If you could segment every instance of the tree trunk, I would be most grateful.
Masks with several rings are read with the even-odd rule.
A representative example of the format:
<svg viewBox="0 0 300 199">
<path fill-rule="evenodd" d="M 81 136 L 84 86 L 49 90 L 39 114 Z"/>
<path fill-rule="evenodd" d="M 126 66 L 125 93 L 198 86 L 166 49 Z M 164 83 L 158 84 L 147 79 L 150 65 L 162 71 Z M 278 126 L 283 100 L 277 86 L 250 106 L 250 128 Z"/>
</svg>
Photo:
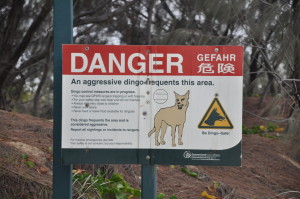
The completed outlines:
<svg viewBox="0 0 300 199">
<path fill-rule="evenodd" d="M 258 49 L 254 47 L 252 47 L 251 58 L 251 62 L 249 66 L 250 73 L 249 77 L 249 81 L 248 85 L 251 85 L 256 79 L 258 75 L 258 73 L 257 73 L 259 68 L 258 64 L 258 59 L 260 54 Z M 248 88 L 247 93 L 248 96 L 252 96 L 253 95 L 254 87 L 250 86 L 252 87 Z"/>
<path fill-rule="evenodd" d="M 300 26 L 300 22 L 299 24 L 300 18 L 300 1 L 298 0 L 293 0 L 292 8 L 293 10 L 293 32 L 296 37 L 295 47 L 294 48 L 294 77 L 292 78 L 300 80 L 300 31 L 299 33 Z M 295 95 L 295 98 L 298 103 L 298 107 L 300 107 L 300 81 L 298 81 L 294 83 L 294 84 L 296 91 L 294 95 Z"/>
<path fill-rule="evenodd" d="M 24 52 L 28 46 L 33 36 L 36 31 L 44 21 L 44 20 L 52 8 L 51 4 L 51 0 L 46 0 L 46 1 L 42 9 L 36 18 L 31 24 L 24 36 L 19 41 L 14 39 L 15 35 L 14 32 L 18 32 L 17 31 L 19 25 L 19 21 L 21 17 L 23 12 L 23 8 L 25 1 L 23 0 L 15 0 L 12 2 L 12 6 L 7 24 L 6 30 L 4 33 L 4 38 L 0 42 L 0 60 L 6 64 L 1 64 L 0 71 L 0 109 L 7 109 L 6 93 L 7 89 L 7 80 L 10 79 L 10 73 L 14 68 L 20 57 Z"/>
<path fill-rule="evenodd" d="M 152 23 L 153 9 L 155 5 L 156 0 L 151 0 L 150 2 L 149 0 L 148 10 L 147 8 L 148 16 L 146 28 L 146 40 L 147 38 L 146 42 L 146 45 L 150 45 L 151 43 L 151 27 Z"/>
<path fill-rule="evenodd" d="M 46 81 L 49 70 L 49 63 L 50 65 L 49 61 L 51 60 L 47 59 L 45 64 L 44 65 L 44 69 L 43 74 L 37 89 L 35 95 L 34 94 L 33 107 L 33 116 L 39 117 L 39 105 L 40 95 L 43 87 Z"/>
</svg>

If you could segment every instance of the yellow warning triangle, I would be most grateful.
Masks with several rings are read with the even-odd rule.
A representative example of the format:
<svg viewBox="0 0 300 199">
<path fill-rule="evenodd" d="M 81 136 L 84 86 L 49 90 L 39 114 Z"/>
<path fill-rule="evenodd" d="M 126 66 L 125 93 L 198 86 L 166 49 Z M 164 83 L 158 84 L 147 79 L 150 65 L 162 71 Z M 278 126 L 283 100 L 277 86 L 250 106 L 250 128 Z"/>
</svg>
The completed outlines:
<svg viewBox="0 0 300 199">
<path fill-rule="evenodd" d="M 215 97 L 209 107 L 199 124 L 198 127 L 198 128 L 217 129 L 233 129 L 233 126 L 227 114 L 226 113 L 217 97 Z"/>
</svg>

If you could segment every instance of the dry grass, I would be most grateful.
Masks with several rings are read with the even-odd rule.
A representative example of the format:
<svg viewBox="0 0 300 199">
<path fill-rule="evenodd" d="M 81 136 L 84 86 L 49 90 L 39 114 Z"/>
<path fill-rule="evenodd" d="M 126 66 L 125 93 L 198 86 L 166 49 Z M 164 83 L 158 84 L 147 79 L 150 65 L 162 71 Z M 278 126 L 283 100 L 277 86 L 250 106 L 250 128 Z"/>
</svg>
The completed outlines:
<svg viewBox="0 0 300 199">
<path fill-rule="evenodd" d="M 21 175 L 5 168 L 1 167 L 0 170 L 0 188 L 1 186 L 0 193 L 1 199 L 17 199 L 15 198 L 22 199 L 50 199 L 52 194 L 52 188 L 49 186 L 43 184 L 23 175 Z"/>
</svg>

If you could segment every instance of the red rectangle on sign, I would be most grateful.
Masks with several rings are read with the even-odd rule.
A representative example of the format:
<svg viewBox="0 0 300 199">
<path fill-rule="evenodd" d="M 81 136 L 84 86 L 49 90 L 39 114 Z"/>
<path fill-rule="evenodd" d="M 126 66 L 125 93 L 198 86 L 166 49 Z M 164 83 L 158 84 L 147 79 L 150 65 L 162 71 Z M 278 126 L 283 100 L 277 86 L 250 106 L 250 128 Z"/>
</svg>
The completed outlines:
<svg viewBox="0 0 300 199">
<path fill-rule="evenodd" d="M 63 75 L 146 75 L 191 76 L 242 76 L 243 72 L 243 47 L 239 46 L 140 46 L 118 45 L 86 45 L 68 44 L 62 46 L 63 58 Z"/>
</svg>

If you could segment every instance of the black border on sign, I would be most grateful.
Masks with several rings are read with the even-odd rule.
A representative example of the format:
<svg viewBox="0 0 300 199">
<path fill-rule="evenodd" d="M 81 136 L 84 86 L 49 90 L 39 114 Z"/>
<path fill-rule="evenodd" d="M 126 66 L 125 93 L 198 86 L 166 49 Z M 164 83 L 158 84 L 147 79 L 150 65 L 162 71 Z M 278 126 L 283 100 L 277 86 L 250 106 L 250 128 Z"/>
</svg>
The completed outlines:
<svg viewBox="0 0 300 199">
<path fill-rule="evenodd" d="M 66 149 L 62 149 L 62 157 L 63 164 L 161 164 L 184 165 L 191 165 L 214 166 L 241 166 L 242 142 L 241 144 L 241 140 L 237 145 L 229 149 L 221 150 L 200 150 L 178 149 L 76 149 L 72 148 Z M 192 157 L 187 157 L 183 155 L 187 152 L 191 154 L 199 155 L 212 154 L 216 154 L 220 156 L 219 160 L 204 160 L 192 159 Z"/>
<path fill-rule="evenodd" d="M 210 105 L 202 119 L 198 125 L 198 129 L 203 129 L 201 128 L 210 129 L 232 129 L 234 128 L 227 114 L 219 101 L 217 97 L 216 96 Z M 201 126 L 203 123 L 205 119 L 210 111 L 210 110 L 214 104 L 216 101 L 217 103 L 223 112 L 225 116 L 226 120 L 227 119 L 230 126 L 229 127 L 223 126 L 225 127 L 220 126 L 216 127 L 212 126 Z"/>
</svg>

